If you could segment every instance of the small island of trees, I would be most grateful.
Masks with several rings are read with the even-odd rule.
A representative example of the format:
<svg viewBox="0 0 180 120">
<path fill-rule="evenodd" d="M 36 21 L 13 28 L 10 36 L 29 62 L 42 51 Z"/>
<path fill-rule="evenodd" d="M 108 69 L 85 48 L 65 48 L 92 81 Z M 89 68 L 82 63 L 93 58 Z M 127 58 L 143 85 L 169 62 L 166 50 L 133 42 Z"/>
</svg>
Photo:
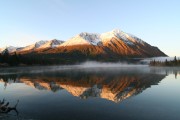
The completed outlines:
<svg viewBox="0 0 180 120">
<path fill-rule="evenodd" d="M 167 59 L 164 61 L 158 61 L 154 60 L 150 61 L 149 65 L 152 66 L 172 66 L 177 67 L 175 66 L 180 66 L 180 60 L 178 60 L 176 56 L 175 56 L 173 60 L 168 61 Z"/>
</svg>

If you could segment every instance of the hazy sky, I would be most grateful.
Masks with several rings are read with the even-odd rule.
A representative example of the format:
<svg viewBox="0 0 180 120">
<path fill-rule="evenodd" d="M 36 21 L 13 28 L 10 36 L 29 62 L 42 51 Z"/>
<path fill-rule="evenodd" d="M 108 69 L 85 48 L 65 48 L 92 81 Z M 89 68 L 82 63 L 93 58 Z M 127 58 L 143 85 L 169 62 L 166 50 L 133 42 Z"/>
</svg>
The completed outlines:
<svg viewBox="0 0 180 120">
<path fill-rule="evenodd" d="M 39 40 L 48 40 L 56 38 L 62 40 L 66 40 L 81 32 L 93 32 L 101 33 L 110 31 L 116 28 L 120 29 L 125 32 L 133 34 L 147 42 L 152 45 L 157 46 L 164 52 L 170 56 L 174 56 L 175 55 L 180 56 L 180 0 L 0 0 L 0 47 L 3 47 L 11 45 L 16 46 L 22 46 L 30 44 L 35 42 Z"/>
</svg>

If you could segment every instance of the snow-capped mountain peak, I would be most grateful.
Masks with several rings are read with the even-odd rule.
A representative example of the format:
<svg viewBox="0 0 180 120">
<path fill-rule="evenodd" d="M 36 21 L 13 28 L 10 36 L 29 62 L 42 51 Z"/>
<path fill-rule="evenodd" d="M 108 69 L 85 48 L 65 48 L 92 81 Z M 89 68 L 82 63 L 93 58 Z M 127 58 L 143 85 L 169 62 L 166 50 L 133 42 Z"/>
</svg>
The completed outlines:
<svg viewBox="0 0 180 120">
<path fill-rule="evenodd" d="M 19 52 L 32 51 L 37 49 L 41 49 L 42 47 L 42 49 L 47 48 L 54 48 L 58 46 L 64 42 L 64 41 L 59 40 L 55 39 L 49 41 L 45 40 L 41 40 L 33 44 L 23 47 L 15 47 L 11 46 L 3 48 L 0 48 L 0 53 L 4 53 L 2 52 L 6 50 L 4 49 L 7 49 L 9 53 L 15 52 L 15 51 Z"/>
<path fill-rule="evenodd" d="M 99 45 L 97 44 L 101 41 L 100 36 L 99 34 L 93 33 L 91 33 L 83 32 L 79 34 L 72 38 L 68 40 L 59 46 L 67 46 L 82 45 L 96 45 L 94 46 Z"/>
<path fill-rule="evenodd" d="M 119 29 L 114 29 L 111 31 L 109 31 L 115 35 L 125 33 Z"/>
<path fill-rule="evenodd" d="M 121 40 L 128 45 L 133 45 L 137 43 L 139 43 L 144 44 L 145 42 L 139 38 L 138 38 L 135 36 L 124 32 L 118 29 L 116 29 L 112 30 L 112 31 L 101 34 L 101 39 L 110 39 L 114 37 L 116 37 Z"/>
<path fill-rule="evenodd" d="M 116 37 L 124 42 L 128 45 L 134 45 L 133 40 L 132 42 L 129 38 L 129 35 L 126 33 L 118 29 L 116 29 L 112 30 L 112 31 L 101 34 L 101 38 L 104 39 L 110 39 L 114 37 Z"/>
<path fill-rule="evenodd" d="M 9 46 L 5 48 L 2 48 L 0 52 L 3 53 L 4 53 L 6 49 L 9 53 L 15 52 L 19 47 Z"/>
<path fill-rule="evenodd" d="M 41 40 L 35 43 L 36 44 L 29 45 L 17 51 L 27 51 L 36 49 L 40 47 L 46 43 L 49 42 L 45 40 Z"/>
<path fill-rule="evenodd" d="M 109 32 L 103 33 L 102 34 L 94 33 L 83 32 L 79 34 L 62 44 L 61 46 L 65 46 L 82 45 L 96 45 L 94 46 L 101 45 L 98 43 L 106 43 L 110 42 L 112 38 L 117 38 L 117 39 L 122 41 L 129 46 L 135 45 L 137 43 L 143 44 L 146 42 L 144 42 L 140 39 L 130 34 L 124 32 L 118 29 L 115 29 Z"/>
<path fill-rule="evenodd" d="M 41 40 L 35 43 L 35 48 L 38 48 L 48 42 L 49 41 L 43 40 Z"/>
<path fill-rule="evenodd" d="M 54 39 L 50 41 L 51 43 L 51 48 L 57 47 L 59 45 L 63 43 L 64 43 L 64 41 L 55 39 Z"/>
<path fill-rule="evenodd" d="M 64 42 L 65 41 L 54 39 L 52 40 L 51 40 L 47 42 L 39 47 L 39 48 L 43 49 L 41 48 L 54 48 L 58 46 Z"/>
<path fill-rule="evenodd" d="M 100 36 L 100 35 L 96 33 L 91 33 L 83 32 L 78 35 L 83 38 L 83 39 L 87 41 L 93 45 L 96 45 L 101 41 Z"/>
</svg>

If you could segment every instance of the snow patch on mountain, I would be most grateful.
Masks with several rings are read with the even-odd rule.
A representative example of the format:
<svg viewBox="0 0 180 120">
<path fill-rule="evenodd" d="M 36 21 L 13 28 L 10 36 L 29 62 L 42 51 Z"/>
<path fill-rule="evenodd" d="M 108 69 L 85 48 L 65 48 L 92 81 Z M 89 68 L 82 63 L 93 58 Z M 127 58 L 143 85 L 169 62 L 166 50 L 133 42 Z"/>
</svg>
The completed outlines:
<svg viewBox="0 0 180 120">
<path fill-rule="evenodd" d="M 35 43 L 35 48 L 38 48 L 48 42 L 49 41 L 42 40 Z"/>
<path fill-rule="evenodd" d="M 54 48 L 63 43 L 65 42 L 61 40 L 57 40 L 55 39 L 51 41 L 51 48 Z"/>
<path fill-rule="evenodd" d="M 114 37 L 118 37 L 117 38 L 122 40 L 122 41 L 128 45 L 134 45 L 134 43 L 128 39 L 128 35 L 120 30 L 116 29 L 113 30 L 109 32 L 103 33 L 101 34 L 101 38 L 103 41 L 104 43 L 106 39 L 110 39 Z"/>
<path fill-rule="evenodd" d="M 116 29 L 112 31 L 109 33 L 113 34 L 120 39 L 124 41 L 122 42 L 124 42 L 129 45 L 134 45 L 134 43 L 127 38 L 129 38 L 128 34 L 127 34 L 122 31 L 118 29 Z"/>
<path fill-rule="evenodd" d="M 145 43 L 143 40 L 133 35 L 128 33 L 128 35 L 132 38 L 137 42 L 143 44 Z"/>
<path fill-rule="evenodd" d="M 121 40 L 128 45 L 136 45 L 134 44 L 139 43 L 143 45 L 145 44 L 145 42 L 139 38 L 131 34 L 127 33 L 124 32 L 118 29 L 115 29 L 109 32 L 103 33 L 101 35 L 101 40 L 102 38 L 103 42 L 106 42 L 107 39 L 112 39 L 110 38 L 116 37 Z"/>
<path fill-rule="evenodd" d="M 54 48 L 58 46 L 63 43 L 65 42 L 60 40 L 54 39 L 52 40 L 51 40 L 47 42 L 39 47 L 40 49 L 45 48 Z"/>
<path fill-rule="evenodd" d="M 36 43 L 25 47 L 17 51 L 25 51 L 32 50 L 36 49 L 40 47 L 49 41 L 43 40 L 37 42 Z"/>
<path fill-rule="evenodd" d="M 66 46 L 81 45 L 98 45 L 99 42 L 101 42 L 100 35 L 99 34 L 91 33 L 83 32 L 79 34 L 72 38 L 68 40 L 59 46 Z"/>
<path fill-rule="evenodd" d="M 6 49 L 7 50 L 8 50 L 9 53 L 15 52 L 18 48 L 19 50 L 19 47 L 9 46 L 10 47 L 2 48 L 0 49 L 0 53 L 4 53 Z"/>
<path fill-rule="evenodd" d="M 18 47 L 10 46 L 6 48 L 10 53 L 13 52 L 15 52 Z"/>
<path fill-rule="evenodd" d="M 96 33 L 92 33 L 82 32 L 84 33 L 80 33 L 79 36 L 86 40 L 93 45 L 96 45 L 101 41 L 100 36 L 100 35 Z"/>
</svg>

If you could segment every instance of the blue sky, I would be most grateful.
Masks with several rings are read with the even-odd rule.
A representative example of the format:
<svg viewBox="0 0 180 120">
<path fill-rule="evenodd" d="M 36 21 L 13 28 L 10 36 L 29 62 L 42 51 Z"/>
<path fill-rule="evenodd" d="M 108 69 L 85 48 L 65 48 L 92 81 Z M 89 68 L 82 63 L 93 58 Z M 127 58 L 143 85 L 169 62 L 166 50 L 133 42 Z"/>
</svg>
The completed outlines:
<svg viewBox="0 0 180 120">
<path fill-rule="evenodd" d="M 170 56 L 180 56 L 180 0 L 148 0 L 150 1 L 142 0 L 76 0 L 0 0 L 0 47 L 3 47 L 11 45 L 16 46 L 23 46 L 34 43 L 39 40 L 48 40 L 56 38 L 62 40 L 66 40 L 81 32 L 93 32 L 101 33 L 110 31 L 113 29 L 120 29 L 125 32 L 133 34 L 147 42 L 152 45 L 157 46 L 164 52 Z"/>
</svg>

